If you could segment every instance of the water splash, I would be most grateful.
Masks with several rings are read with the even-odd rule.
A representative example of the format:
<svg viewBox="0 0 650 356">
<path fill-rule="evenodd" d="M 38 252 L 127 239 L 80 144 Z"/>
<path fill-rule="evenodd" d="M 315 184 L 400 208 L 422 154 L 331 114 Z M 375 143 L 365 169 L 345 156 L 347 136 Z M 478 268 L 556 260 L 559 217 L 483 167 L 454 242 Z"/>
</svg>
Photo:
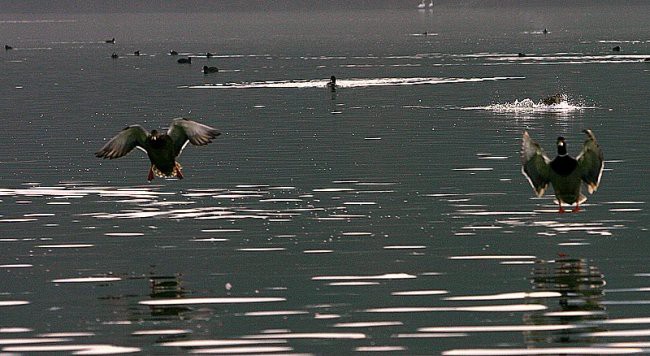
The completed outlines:
<svg viewBox="0 0 650 356">
<path fill-rule="evenodd" d="M 545 104 L 543 100 L 535 101 L 533 99 L 527 98 L 520 100 L 516 100 L 513 102 L 501 103 L 497 103 L 484 106 L 464 107 L 463 110 L 484 110 L 502 114 L 512 114 L 516 115 L 521 114 L 566 114 L 587 109 L 598 109 L 597 106 L 588 105 L 582 102 L 577 102 L 569 98 L 566 94 L 562 94 L 561 102 L 552 104 Z"/>
</svg>

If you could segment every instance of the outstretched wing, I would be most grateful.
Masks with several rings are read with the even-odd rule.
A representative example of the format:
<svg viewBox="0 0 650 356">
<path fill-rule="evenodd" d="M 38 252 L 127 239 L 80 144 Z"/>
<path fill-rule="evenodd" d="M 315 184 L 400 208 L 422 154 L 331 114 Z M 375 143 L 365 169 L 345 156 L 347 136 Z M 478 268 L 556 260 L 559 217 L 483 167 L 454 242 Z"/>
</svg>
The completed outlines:
<svg viewBox="0 0 650 356">
<path fill-rule="evenodd" d="M 588 135 L 581 152 L 577 157 L 578 165 L 581 172 L 581 178 L 587 185 L 589 193 L 592 193 L 597 190 L 602 174 L 604 167 L 604 158 L 603 153 L 592 131 L 588 129 L 583 131 Z"/>
<path fill-rule="evenodd" d="M 175 148 L 175 153 L 178 157 L 188 142 L 198 146 L 206 145 L 211 142 L 216 137 L 221 134 L 217 130 L 209 126 L 184 118 L 175 118 L 167 133 L 173 140 Z"/>
<path fill-rule="evenodd" d="M 550 168 L 549 164 L 551 161 L 540 146 L 540 145 L 531 139 L 527 131 L 524 131 L 522 139 L 521 153 L 522 173 L 524 174 L 535 191 L 537 196 L 541 197 L 547 188 L 550 181 Z"/>
<path fill-rule="evenodd" d="M 115 136 L 98 151 L 95 153 L 96 157 L 113 159 L 121 157 L 129 153 L 134 148 L 139 146 L 140 148 L 145 149 L 146 141 L 148 133 L 141 125 L 133 125 L 125 128 Z"/>
</svg>

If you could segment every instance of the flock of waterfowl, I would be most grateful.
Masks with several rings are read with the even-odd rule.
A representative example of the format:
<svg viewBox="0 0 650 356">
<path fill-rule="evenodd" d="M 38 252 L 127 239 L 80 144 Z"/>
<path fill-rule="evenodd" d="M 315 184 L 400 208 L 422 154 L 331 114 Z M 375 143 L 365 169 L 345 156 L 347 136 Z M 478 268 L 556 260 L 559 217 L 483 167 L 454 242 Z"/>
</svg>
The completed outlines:
<svg viewBox="0 0 650 356">
<path fill-rule="evenodd" d="M 564 212 L 563 204 L 575 205 L 573 212 L 580 211 L 580 204 L 587 199 L 581 192 L 582 184 L 586 185 L 589 193 L 593 193 L 598 188 L 604 167 L 603 153 L 591 130 L 584 130 L 587 136 L 581 151 L 575 159 L 567 154 L 566 140 L 562 136 L 557 138 L 557 156 L 551 160 L 538 143 L 532 140 L 527 131 L 522 134 L 521 155 L 522 172 L 533 188 L 537 196 L 543 196 L 549 184 L 553 187 L 560 213 Z M 137 147 L 146 152 L 151 163 L 147 179 L 151 182 L 154 176 L 183 179 L 182 167 L 176 160 L 188 143 L 199 146 L 206 145 L 219 135 L 219 131 L 212 127 L 184 118 L 178 118 L 173 120 L 168 130 L 162 133 L 156 130 L 149 132 L 139 125 L 132 125 L 125 128 L 107 142 L 95 155 L 100 158 L 114 159 L 124 156 Z M 559 105 L 564 99 L 563 94 L 555 94 L 542 100 L 543 105 Z M 336 76 L 332 76 L 326 87 L 332 91 L 336 91 Z M 219 72 L 217 67 L 203 66 L 204 73 Z M 179 64 L 191 64 L 192 57 L 177 59 Z M 115 37 L 104 42 L 111 44 L 115 44 Z M 172 50 L 169 55 L 175 56 L 179 53 Z M 11 46 L 5 44 L 5 50 L 12 50 Z M 120 58 L 114 52 L 111 58 Z M 139 51 L 134 51 L 135 56 L 141 55 Z M 205 57 L 210 58 L 212 54 L 207 52 Z M 613 50 L 620 51 L 620 47 L 616 46 Z"/>
<path fill-rule="evenodd" d="M 202 70 L 204 74 L 216 73 L 219 72 L 218 67 L 204 65 Z M 192 57 L 187 57 L 178 59 L 176 63 L 183 64 L 192 64 Z M 168 55 L 174 56 L 178 56 L 179 54 L 176 50 L 171 50 Z M 114 52 L 110 55 L 112 59 L 118 59 L 120 55 Z M 111 38 L 113 39 L 105 40 L 105 43 L 110 44 L 115 44 L 115 38 Z M 213 57 L 213 54 L 207 51 L 204 57 L 209 58 Z M 141 51 L 137 50 L 133 52 L 133 56 L 140 56 L 140 52 Z"/>
</svg>

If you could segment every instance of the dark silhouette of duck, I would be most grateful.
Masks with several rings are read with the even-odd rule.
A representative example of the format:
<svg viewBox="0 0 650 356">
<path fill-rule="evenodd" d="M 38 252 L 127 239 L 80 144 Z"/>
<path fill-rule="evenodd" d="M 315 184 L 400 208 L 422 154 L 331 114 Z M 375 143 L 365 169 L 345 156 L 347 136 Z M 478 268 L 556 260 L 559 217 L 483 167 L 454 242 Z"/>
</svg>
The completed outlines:
<svg viewBox="0 0 650 356">
<path fill-rule="evenodd" d="M 553 105 L 562 103 L 565 99 L 565 97 L 562 93 L 558 93 L 556 94 L 542 99 L 542 103 L 545 105 Z"/>
<path fill-rule="evenodd" d="M 191 64 L 191 62 L 192 58 L 190 57 L 186 58 L 181 58 L 177 60 L 178 63 L 183 64 Z"/>
<path fill-rule="evenodd" d="M 612 51 L 616 52 L 620 52 L 621 51 L 621 47 L 620 46 L 616 46 L 612 48 Z"/>
<path fill-rule="evenodd" d="M 210 58 L 213 57 L 213 54 L 209 52 L 206 53 L 206 58 Z"/>
<path fill-rule="evenodd" d="M 521 52 L 519 52 L 518 55 L 518 57 L 526 57 L 526 54 Z"/>
<path fill-rule="evenodd" d="M 115 38 L 111 38 L 113 39 L 107 40 L 106 39 L 105 43 L 112 44 L 116 43 L 115 42 Z"/>
<path fill-rule="evenodd" d="M 5 50 L 12 50 L 13 48 L 13 47 L 9 45 L 5 45 Z"/>
<path fill-rule="evenodd" d="M 111 57 L 112 59 L 116 59 L 119 58 L 119 57 L 117 53 L 112 53 Z"/>
<path fill-rule="evenodd" d="M 188 142 L 198 146 L 206 145 L 221 133 L 209 126 L 184 118 L 176 118 L 172 122 L 167 132 L 163 133 L 153 130 L 149 133 L 141 125 L 132 125 L 125 128 L 112 138 L 100 150 L 95 153 L 95 157 L 102 158 L 115 159 L 126 155 L 136 147 L 146 152 L 151 163 L 147 179 L 150 181 L 154 179 L 154 175 L 161 177 L 176 177 L 183 180 L 182 167 L 176 160 Z"/>
<path fill-rule="evenodd" d="M 174 50 L 171 50 L 170 53 L 170 55 L 174 56 L 178 55 L 178 52 Z"/>
<path fill-rule="evenodd" d="M 213 73 L 217 73 L 219 71 L 218 67 L 208 66 L 203 66 L 203 73 L 206 74 Z"/>
<path fill-rule="evenodd" d="M 336 86 L 337 88 L 336 81 L 336 77 L 332 75 L 329 82 L 325 86 L 333 92 L 336 91 Z"/>
<path fill-rule="evenodd" d="M 545 29 L 542 31 L 544 35 L 548 34 L 549 32 L 547 28 L 543 28 Z"/>
<path fill-rule="evenodd" d="M 134 56 L 140 56 L 140 51 L 138 50 L 134 52 Z"/>
<path fill-rule="evenodd" d="M 552 160 L 548 157 L 539 144 L 531 139 L 527 131 L 523 133 L 521 152 L 522 172 L 533 188 L 538 197 L 542 196 L 550 183 L 553 187 L 559 206 L 559 212 L 564 213 L 563 204 L 575 204 L 574 212 L 580 211 L 579 205 L 588 199 L 581 192 L 582 183 L 585 183 L 590 194 L 596 191 L 599 185 L 604 167 L 604 158 L 603 153 L 592 131 L 588 129 L 584 130 L 587 138 L 579 155 L 575 158 L 568 155 L 565 139 L 559 136 L 557 140 L 557 147 L 558 155 Z"/>
</svg>

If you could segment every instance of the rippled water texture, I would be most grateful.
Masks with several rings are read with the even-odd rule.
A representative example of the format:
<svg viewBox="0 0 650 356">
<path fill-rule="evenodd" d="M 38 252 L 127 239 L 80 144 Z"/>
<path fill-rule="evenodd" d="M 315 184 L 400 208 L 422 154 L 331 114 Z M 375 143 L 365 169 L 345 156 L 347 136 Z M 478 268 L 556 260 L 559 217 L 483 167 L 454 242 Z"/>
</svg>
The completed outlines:
<svg viewBox="0 0 650 356">
<path fill-rule="evenodd" d="M 207 12 L 199 13 L 59 14 L 0 14 L 1 39 L 14 48 L 0 52 L 0 115 L 6 132 L 0 144 L 0 349 L 2 354 L 62 353 L 67 354 L 341 354 L 359 353 L 473 355 L 641 354 L 650 351 L 650 289 L 648 259 L 647 135 L 650 45 L 646 3 L 567 5 L 518 5 L 510 7 L 437 2 L 432 10 L 418 10 L 416 1 L 384 9 Z M 602 184 L 577 213 L 559 214 L 551 192 L 537 199 L 520 170 L 519 147 L 524 129 L 552 156 L 557 135 L 566 137 L 570 155 L 579 153 L 586 128 L 592 128 L 606 155 Z M 187 146 L 180 158 L 185 179 L 147 179 L 148 159 L 138 150 L 119 160 L 95 159 L 94 152 L 126 125 L 138 123 L 150 130 L 162 128 L 181 115 L 215 127 L 223 134 L 206 147 Z M 561 93 L 561 102 L 547 106 L 542 99 Z M 336 91 L 325 87 L 332 74 L 338 78 Z M 203 65 L 219 67 L 218 73 L 202 74 Z M 179 64 L 176 59 L 192 57 L 192 64 Z"/>
</svg>

